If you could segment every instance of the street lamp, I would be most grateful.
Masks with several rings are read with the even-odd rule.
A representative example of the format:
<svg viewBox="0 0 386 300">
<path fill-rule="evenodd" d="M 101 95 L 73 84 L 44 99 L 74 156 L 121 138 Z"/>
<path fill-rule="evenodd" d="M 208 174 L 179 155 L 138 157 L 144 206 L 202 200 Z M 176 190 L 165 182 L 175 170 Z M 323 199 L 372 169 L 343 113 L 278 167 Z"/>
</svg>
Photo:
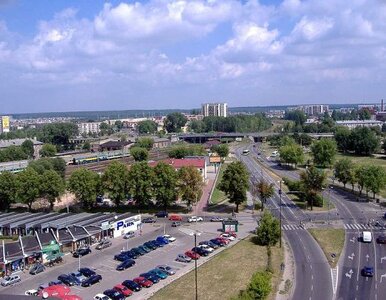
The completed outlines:
<svg viewBox="0 0 386 300">
<path fill-rule="evenodd" d="M 282 246 L 282 211 L 281 213 L 282 205 L 282 180 L 279 181 L 280 186 L 279 191 L 280 204 L 279 205 L 279 210 L 280 218 L 279 216 L 280 224 L 280 249 Z"/>
</svg>

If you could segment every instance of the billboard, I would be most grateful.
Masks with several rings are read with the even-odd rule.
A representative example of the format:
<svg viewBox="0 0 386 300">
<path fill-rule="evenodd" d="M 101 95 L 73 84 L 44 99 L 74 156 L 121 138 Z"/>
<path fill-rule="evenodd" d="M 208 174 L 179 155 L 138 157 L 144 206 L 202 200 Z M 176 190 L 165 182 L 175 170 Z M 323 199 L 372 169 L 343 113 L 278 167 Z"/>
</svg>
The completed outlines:
<svg viewBox="0 0 386 300">
<path fill-rule="evenodd" d="M 10 125 L 9 116 L 3 116 L 1 117 L 2 125 L 1 123 L 2 132 L 9 132 L 10 128 Z"/>
</svg>

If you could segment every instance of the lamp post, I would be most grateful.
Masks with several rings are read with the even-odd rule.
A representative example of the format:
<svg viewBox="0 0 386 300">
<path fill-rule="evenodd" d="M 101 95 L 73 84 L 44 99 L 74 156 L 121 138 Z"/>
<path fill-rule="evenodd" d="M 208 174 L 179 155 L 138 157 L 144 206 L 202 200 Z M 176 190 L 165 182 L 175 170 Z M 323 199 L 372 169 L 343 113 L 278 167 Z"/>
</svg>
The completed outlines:
<svg viewBox="0 0 386 300">
<path fill-rule="evenodd" d="M 279 216 L 280 223 L 279 221 L 280 227 L 280 240 L 279 245 L 280 243 L 280 249 L 282 246 L 282 211 L 281 213 L 282 205 L 282 180 L 280 180 L 279 183 L 280 186 L 279 191 L 279 196 L 280 200 L 279 207 L 279 211 L 280 217 Z"/>
</svg>

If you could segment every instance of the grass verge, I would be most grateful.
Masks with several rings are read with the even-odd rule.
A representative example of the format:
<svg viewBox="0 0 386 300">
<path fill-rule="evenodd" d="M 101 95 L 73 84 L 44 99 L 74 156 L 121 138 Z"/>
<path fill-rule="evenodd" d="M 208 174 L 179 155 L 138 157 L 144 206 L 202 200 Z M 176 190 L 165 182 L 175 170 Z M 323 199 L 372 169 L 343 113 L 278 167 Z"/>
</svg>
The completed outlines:
<svg viewBox="0 0 386 300">
<path fill-rule="evenodd" d="M 248 239 L 239 242 L 234 246 L 221 252 L 208 262 L 198 268 L 198 298 L 202 300 L 222 300 L 229 299 L 238 295 L 240 290 L 246 289 L 254 272 L 265 270 L 267 265 L 267 252 L 266 247 L 258 246 Z M 194 299 L 195 292 L 194 277 L 194 272 L 193 270 L 159 291 L 149 299 L 156 300 L 171 300 L 169 299 L 189 300 Z M 272 265 L 274 272 L 272 279 L 272 292 L 269 299 L 274 299 L 281 279 L 280 266 L 283 256 L 279 247 L 272 247 Z"/>
<path fill-rule="evenodd" d="M 338 261 L 343 248 L 344 247 L 345 233 L 344 229 L 309 229 L 309 231 L 321 247 L 326 256 L 329 263 L 332 268 L 336 267 Z M 335 253 L 335 257 L 331 256 Z"/>
<path fill-rule="evenodd" d="M 223 174 L 228 164 L 227 163 L 223 163 L 221 166 L 217 180 L 215 188 L 212 194 L 212 196 L 210 200 L 210 204 L 215 205 L 228 199 L 224 192 L 223 192 L 219 189 L 219 185 L 222 179 Z"/>
</svg>

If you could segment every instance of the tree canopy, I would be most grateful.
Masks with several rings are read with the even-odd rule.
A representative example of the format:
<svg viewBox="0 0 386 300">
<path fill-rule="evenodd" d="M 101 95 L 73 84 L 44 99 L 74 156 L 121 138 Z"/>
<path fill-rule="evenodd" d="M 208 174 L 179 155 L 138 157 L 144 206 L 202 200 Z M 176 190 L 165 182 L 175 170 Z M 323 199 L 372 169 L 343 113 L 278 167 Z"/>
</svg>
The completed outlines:
<svg viewBox="0 0 386 300">
<path fill-rule="evenodd" d="M 314 161 L 314 164 L 325 167 L 333 165 L 335 157 L 337 150 L 336 143 L 334 140 L 326 139 L 322 139 L 318 141 L 317 141 L 312 144 L 311 149 Z"/>
<path fill-rule="evenodd" d="M 118 206 L 122 200 L 123 200 L 127 197 L 129 189 L 128 184 L 128 169 L 123 163 L 119 162 L 113 162 L 109 164 L 102 176 L 102 187 L 105 192 L 107 192 L 112 201 Z"/>
<path fill-rule="evenodd" d="M 164 126 L 167 132 L 171 133 L 176 132 L 180 132 L 182 127 L 184 127 L 188 120 L 185 115 L 182 114 L 178 112 L 174 112 L 167 115 L 164 121 Z"/>
<path fill-rule="evenodd" d="M 68 189 L 75 194 L 76 197 L 83 207 L 88 208 L 92 208 L 96 200 L 99 184 L 100 186 L 100 179 L 99 175 L 92 171 L 84 168 L 79 168 L 72 173 L 68 181 Z"/>
<path fill-rule="evenodd" d="M 166 212 L 168 206 L 173 203 L 177 200 L 178 193 L 177 188 L 177 173 L 173 167 L 163 162 L 159 162 L 153 169 L 154 173 L 154 179 L 153 184 L 154 196 L 156 200 L 157 204 L 161 205 Z"/>
<path fill-rule="evenodd" d="M 149 151 L 152 149 L 154 142 L 155 141 L 151 138 L 145 137 L 141 138 L 139 138 L 136 142 L 134 146 L 134 147 L 138 147 L 143 148 Z"/>
<path fill-rule="evenodd" d="M 135 161 L 147 161 L 149 153 L 148 152 L 145 148 L 137 147 L 131 147 L 130 149 L 130 153 L 133 157 Z"/>
<path fill-rule="evenodd" d="M 57 149 L 55 145 L 51 144 L 44 144 L 39 152 L 40 156 L 43 157 L 53 157 L 57 153 Z"/>
<path fill-rule="evenodd" d="M 200 173 L 196 168 L 192 166 L 184 167 L 178 170 L 178 186 L 180 195 L 183 201 L 185 201 L 189 207 L 195 204 L 199 201 L 202 194 L 203 183 L 203 179 Z"/>
<path fill-rule="evenodd" d="M 65 183 L 63 179 L 58 173 L 53 170 L 45 170 L 41 177 L 40 193 L 42 197 L 45 197 L 48 201 L 50 205 L 50 209 L 53 210 L 54 204 L 57 199 L 64 193 L 65 189 Z"/>
<path fill-rule="evenodd" d="M 142 134 L 154 134 L 156 131 L 157 133 L 157 123 L 151 120 L 145 120 L 139 122 L 137 128 L 139 133 Z"/>
<path fill-rule="evenodd" d="M 279 220 L 278 220 L 272 216 L 272 215 L 269 211 L 265 211 L 262 216 L 259 222 L 259 225 L 256 230 L 256 239 L 258 244 L 264 246 L 272 246 L 276 245 L 280 238 L 280 227 Z"/>
<path fill-rule="evenodd" d="M 0 211 L 8 210 L 10 207 L 11 203 L 15 202 L 17 197 L 17 182 L 16 175 L 12 173 L 6 171 L 1 173 L 0 174 Z"/>
</svg>

